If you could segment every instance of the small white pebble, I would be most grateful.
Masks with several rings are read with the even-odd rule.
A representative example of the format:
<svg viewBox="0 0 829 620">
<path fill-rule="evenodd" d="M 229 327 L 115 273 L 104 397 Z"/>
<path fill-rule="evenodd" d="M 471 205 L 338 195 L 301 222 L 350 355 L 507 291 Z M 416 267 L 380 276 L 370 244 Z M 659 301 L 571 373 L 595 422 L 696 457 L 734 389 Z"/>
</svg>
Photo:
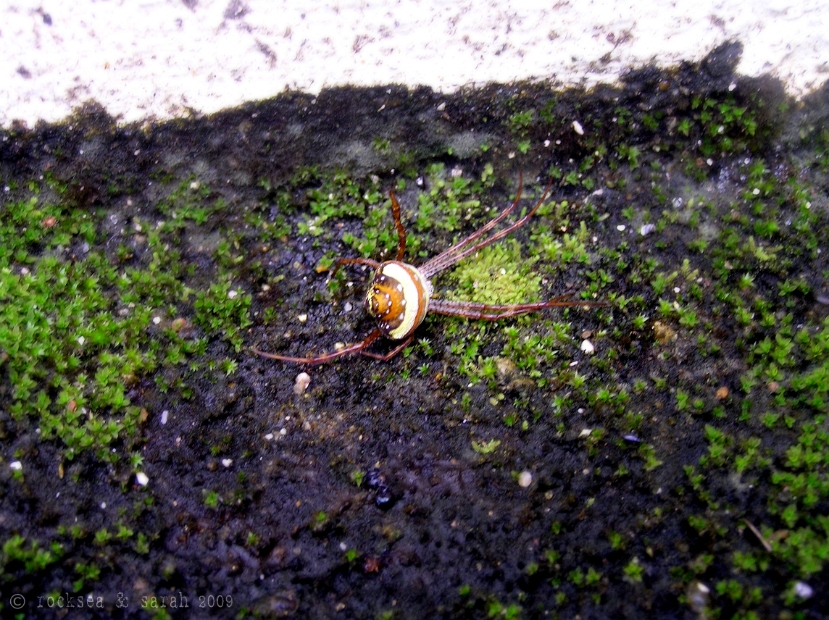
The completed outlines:
<svg viewBox="0 0 829 620">
<path fill-rule="evenodd" d="M 167 423 L 169 412 L 168 410 L 163 410 L 161 414 L 160 423 L 163 425 Z"/>
<path fill-rule="evenodd" d="M 528 471 L 524 471 L 520 473 L 518 479 L 518 483 L 520 487 L 525 488 L 529 487 L 532 483 L 533 479 L 532 473 Z"/>
<path fill-rule="evenodd" d="M 592 433 L 592 429 L 587 428 L 583 428 L 579 435 L 580 438 L 587 437 Z"/>
<path fill-rule="evenodd" d="M 233 464 L 233 460 L 228 458 L 226 458 L 221 460 L 222 465 L 226 468 L 228 468 Z"/>
<path fill-rule="evenodd" d="M 754 194 L 755 196 L 760 194 L 760 189 L 758 188 L 754 188 L 752 192 L 753 196 Z"/>
<path fill-rule="evenodd" d="M 712 166 L 714 162 L 713 159 L 709 158 L 707 160 L 706 158 L 706 163 L 708 166 Z"/>
<path fill-rule="evenodd" d="M 656 228 L 657 227 L 653 224 L 644 224 L 640 229 L 640 235 L 645 236 L 653 232 Z"/>
<path fill-rule="evenodd" d="M 306 314 L 301 314 L 297 316 L 297 320 L 301 323 L 306 323 L 308 319 L 308 315 Z"/>
<path fill-rule="evenodd" d="M 578 121 L 573 121 L 572 126 L 575 132 L 579 135 L 584 135 L 584 131 L 582 126 L 581 125 Z"/>
<path fill-rule="evenodd" d="M 141 486 L 145 486 L 147 485 L 149 481 L 149 477 L 143 472 L 139 472 L 137 473 L 136 474 L 136 482 Z"/>
<path fill-rule="evenodd" d="M 311 380 L 310 376 L 306 372 L 301 372 L 296 376 L 294 385 L 293 390 L 296 395 L 304 394 L 310 384 Z"/>
<path fill-rule="evenodd" d="M 161 320 L 161 317 L 159 316 L 155 316 L 154 318 L 153 316 L 152 322 L 156 325 L 160 324 Z"/>
<path fill-rule="evenodd" d="M 199 189 L 200 185 L 201 184 L 197 181 L 194 181 L 190 183 L 190 188 L 191 190 L 195 190 Z"/>
<path fill-rule="evenodd" d="M 345 542 L 341 542 L 339 546 L 339 547 L 341 551 L 345 551 L 347 550 L 347 546 Z"/>
<path fill-rule="evenodd" d="M 81 336 L 77 338 L 79 345 L 83 345 L 85 342 L 85 337 Z"/>
<path fill-rule="evenodd" d="M 736 89 L 737 88 L 737 84 L 734 82 L 733 82 L 729 84 L 728 88 L 729 92 L 730 92 Z"/>
<path fill-rule="evenodd" d="M 102 510 L 106 509 L 107 505 L 106 502 L 102 502 L 100 505 L 100 507 Z"/>
<path fill-rule="evenodd" d="M 616 227 L 619 232 L 623 232 L 626 228 L 626 226 L 622 224 L 621 224 Z"/>
<path fill-rule="evenodd" d="M 594 346 L 589 340 L 585 339 L 580 346 L 581 351 L 587 354 L 593 354 L 595 350 Z"/>
<path fill-rule="evenodd" d="M 673 291 L 675 294 L 679 294 L 681 291 L 680 287 L 675 287 L 674 286 Z"/>
<path fill-rule="evenodd" d="M 263 437 L 268 441 L 269 441 L 273 440 L 274 436 L 273 433 L 268 433 Z"/>
<path fill-rule="evenodd" d="M 14 461 L 9 464 L 9 465 L 12 470 L 17 471 L 21 471 L 22 469 L 22 463 L 19 461 Z"/>
<path fill-rule="evenodd" d="M 286 436 L 287 434 L 287 429 L 283 428 L 281 429 L 280 430 L 280 435 L 282 436 Z"/>
<path fill-rule="evenodd" d="M 232 300 L 233 299 L 235 299 L 238 295 L 238 291 L 234 290 L 230 290 L 228 293 L 228 298 Z"/>
<path fill-rule="evenodd" d="M 344 308 L 345 312 L 350 312 L 353 308 L 352 304 L 350 302 L 346 302 L 344 305 Z"/>
<path fill-rule="evenodd" d="M 800 598 L 804 600 L 811 598 L 813 596 L 814 592 L 813 588 L 805 582 L 799 581 L 794 584 L 794 591 L 796 595 Z"/>
</svg>

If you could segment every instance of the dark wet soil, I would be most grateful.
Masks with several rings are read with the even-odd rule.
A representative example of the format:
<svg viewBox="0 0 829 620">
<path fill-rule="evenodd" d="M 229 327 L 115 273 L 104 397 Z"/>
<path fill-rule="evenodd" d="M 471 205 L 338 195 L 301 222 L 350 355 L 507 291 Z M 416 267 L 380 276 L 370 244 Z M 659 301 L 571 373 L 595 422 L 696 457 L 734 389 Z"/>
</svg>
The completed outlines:
<svg viewBox="0 0 829 620">
<path fill-rule="evenodd" d="M 778 200 L 773 217 L 781 229 L 765 244 L 784 246 L 772 265 L 730 250 L 722 230 L 746 217 L 735 247 L 745 249 L 757 216 L 746 206 L 746 160 L 763 161 L 778 187 L 807 186 L 818 226 L 826 223 L 827 170 L 822 158 L 829 92 L 824 88 L 801 105 L 787 99 L 777 81 L 734 75 L 739 46 L 724 46 L 700 64 L 632 70 L 621 86 L 558 92 L 543 84 L 493 85 L 450 95 L 396 86 L 326 90 L 318 96 L 292 93 L 211 116 L 122 127 L 91 103 L 63 124 L 0 131 L 0 183 L 10 188 L 2 201 L 23 198 L 29 183 L 54 178 L 53 195 L 99 217 L 96 248 L 118 264 L 118 248 L 134 238 L 105 220 L 154 222 L 169 217 L 158 206 L 183 184 L 196 183 L 224 202 L 207 221 L 188 221 L 172 242 L 184 268 L 175 276 L 191 290 L 169 314 L 193 322 L 195 293 L 227 279 L 252 301 L 240 348 L 201 324 L 193 330 L 207 345 L 183 364 L 162 364 L 130 386 L 129 399 L 145 413 L 136 437 L 119 439 L 142 455 L 140 469 L 85 451 L 68 460 L 61 440 L 39 438 L 36 421 L 19 419 L 0 401 L 0 537 L 61 545 L 56 559 L 41 566 L 4 554 L 2 615 L 13 618 L 12 594 L 25 595 L 24 617 L 568 618 L 827 617 L 828 575 L 769 552 L 765 569 L 735 569 L 734 553 L 765 554 L 746 521 L 769 533 L 783 530 L 772 479 L 797 435 L 804 409 L 777 401 L 774 387 L 740 391 L 763 328 L 741 324 L 715 290 L 744 295 L 729 269 L 753 274 L 756 294 L 772 300 L 778 321 L 819 326 L 826 315 L 826 230 L 815 232 L 823 253 L 808 253 L 805 236 L 785 228 L 795 209 Z M 320 237 L 298 232 L 313 210 L 308 193 L 338 170 L 364 192 L 376 186 L 383 195 L 404 178 L 403 210 L 413 209 L 435 163 L 478 179 L 490 163 L 495 181 L 487 204 L 507 205 L 520 171 L 536 189 L 558 168 L 555 200 L 567 199 L 590 231 L 588 262 L 535 267 L 549 278 L 551 296 L 570 286 L 593 292 L 609 306 L 517 322 L 519 341 L 548 332 L 554 318 L 567 324 L 569 340 L 557 340 L 555 361 L 540 365 L 542 382 L 514 358 L 501 374 L 483 377 L 462 367 L 503 357 L 508 335 L 489 325 L 474 356 L 451 348 L 476 339 L 480 325 L 431 316 L 417 335 L 431 342 L 385 363 L 357 356 L 311 368 L 308 392 L 293 393 L 300 367 L 257 357 L 250 346 L 295 355 L 333 350 L 337 341 L 356 342 L 373 328 L 361 314 L 361 293 L 330 295 L 317 266 L 324 255 L 356 255 L 341 235 L 362 233 L 363 218 L 336 215 Z M 761 436 L 770 465 L 754 464 L 753 478 L 736 481 L 733 461 L 699 464 L 712 445 L 707 425 L 729 434 L 735 456 L 748 436 Z M 427 231 L 418 248 L 430 257 L 486 220 L 476 219 L 455 232 Z M 250 214 L 288 227 L 277 239 L 265 239 Z M 794 426 L 765 427 L 758 416 L 778 407 Z M 776 292 L 787 279 L 805 283 L 785 305 Z M 819 594 L 801 599 L 784 596 L 800 580 Z M 752 127 L 724 117 L 731 108 L 744 108 Z M 121 523 L 130 530 L 123 538 L 95 539 L 97 531 L 117 532 Z M 150 261 L 151 251 L 133 243 L 134 264 Z M 696 312 L 697 322 L 669 306 L 675 300 Z M 59 592 L 77 609 L 48 607 Z M 15 379 L 0 365 L 7 400 Z M 681 271 L 663 291 L 652 280 Z M 24 463 L 22 483 L 8 469 L 17 459 Z M 644 237 L 640 228 L 664 219 L 665 225 Z M 216 370 L 223 359 L 237 362 L 232 374 Z M 829 507 L 821 494 L 811 509 L 814 516 Z M 79 584 L 80 565 L 99 569 Z M 597 346 L 593 357 L 579 349 L 584 339 Z M 688 467 L 706 475 L 695 489 Z M 694 250 L 700 236 L 711 241 L 706 251 Z M 150 478 L 146 487 L 136 482 L 136 468 Z M 808 414 L 824 424 L 819 403 Z M 533 230 L 521 230 L 518 240 L 528 244 Z M 573 380 L 573 362 L 587 384 Z M 227 239 L 229 259 L 216 250 Z"/>
</svg>

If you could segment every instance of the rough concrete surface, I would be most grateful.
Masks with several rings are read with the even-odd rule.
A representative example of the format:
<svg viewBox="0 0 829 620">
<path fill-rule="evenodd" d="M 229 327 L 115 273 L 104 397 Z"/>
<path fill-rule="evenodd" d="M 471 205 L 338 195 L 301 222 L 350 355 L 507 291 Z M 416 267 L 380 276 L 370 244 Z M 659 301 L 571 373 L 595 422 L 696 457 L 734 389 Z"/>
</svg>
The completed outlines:
<svg viewBox="0 0 829 620">
<path fill-rule="evenodd" d="M 15 118 L 32 125 L 39 119 L 54 121 L 64 118 L 73 107 L 93 98 L 123 122 L 213 112 L 249 101 L 269 98 L 287 89 L 313 93 L 332 86 L 389 84 L 424 85 L 446 93 L 465 85 L 545 78 L 563 86 L 613 82 L 629 68 L 654 62 L 662 67 L 699 59 L 724 41 L 739 40 L 745 49 L 737 72 L 752 77 L 766 72 L 781 79 L 791 94 L 802 97 L 826 80 L 829 43 L 829 5 L 818 0 L 738 1 L 697 0 L 657 1 L 645 11 L 623 0 L 540 2 L 414 0 L 307 3 L 294 0 L 148 0 L 141 2 L 86 0 L 70 3 L 53 0 L 10 0 L 0 11 L 0 125 L 8 127 Z"/>
</svg>

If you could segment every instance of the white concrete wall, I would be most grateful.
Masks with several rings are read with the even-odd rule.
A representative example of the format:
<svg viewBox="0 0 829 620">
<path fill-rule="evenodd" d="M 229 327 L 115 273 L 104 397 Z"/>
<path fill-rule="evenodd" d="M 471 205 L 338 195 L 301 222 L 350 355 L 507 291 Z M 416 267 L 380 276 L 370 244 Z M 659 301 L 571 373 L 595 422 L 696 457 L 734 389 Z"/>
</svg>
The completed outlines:
<svg viewBox="0 0 829 620">
<path fill-rule="evenodd" d="M 822 0 L 657 0 L 646 3 L 629 0 L 324 0 L 5 0 L 0 7 L 0 125 L 7 126 L 16 118 L 32 126 L 37 119 L 59 120 L 84 100 L 95 99 L 124 122 L 184 114 L 189 109 L 208 113 L 251 100 L 267 98 L 289 88 L 314 93 L 327 86 L 400 83 L 450 91 L 464 85 L 529 78 L 550 79 L 561 85 L 613 82 L 628 67 L 654 62 L 664 66 L 683 60 L 698 60 L 723 40 L 738 39 L 745 45 L 739 72 L 751 75 L 770 73 L 779 77 L 794 96 L 803 96 L 829 79 L 829 2 Z"/>
</svg>

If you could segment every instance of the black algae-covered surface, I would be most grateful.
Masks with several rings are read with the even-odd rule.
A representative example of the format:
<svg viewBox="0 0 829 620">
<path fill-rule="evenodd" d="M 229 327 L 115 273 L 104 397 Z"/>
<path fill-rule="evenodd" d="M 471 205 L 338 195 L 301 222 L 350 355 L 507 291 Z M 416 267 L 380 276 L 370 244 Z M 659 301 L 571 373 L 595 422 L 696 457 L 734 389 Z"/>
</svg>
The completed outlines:
<svg viewBox="0 0 829 620">
<path fill-rule="evenodd" d="M 395 86 L 286 95 L 206 117 L 121 127 L 92 103 L 62 124 L 0 131 L 0 613 L 10 618 L 829 618 L 829 269 L 826 244 L 829 168 L 829 89 L 794 103 L 775 81 L 734 75 L 741 47 L 729 43 L 698 64 L 633 70 L 619 87 L 558 91 L 538 83 L 495 85 L 450 95 Z M 407 260 L 418 265 L 472 232 L 513 201 L 521 173 L 525 188 L 518 210 L 530 209 L 551 177 L 552 195 L 534 218 L 514 234 L 435 278 L 435 296 L 503 303 L 552 297 L 568 290 L 607 306 L 553 309 L 492 324 L 430 315 L 407 350 L 387 362 L 356 356 L 305 367 L 264 359 L 250 349 L 296 356 L 317 355 L 361 339 L 374 328 L 361 307 L 368 271 L 348 265 L 328 281 L 335 257 L 393 258 L 397 242 L 387 192 L 396 189 L 408 234 Z"/>
</svg>

